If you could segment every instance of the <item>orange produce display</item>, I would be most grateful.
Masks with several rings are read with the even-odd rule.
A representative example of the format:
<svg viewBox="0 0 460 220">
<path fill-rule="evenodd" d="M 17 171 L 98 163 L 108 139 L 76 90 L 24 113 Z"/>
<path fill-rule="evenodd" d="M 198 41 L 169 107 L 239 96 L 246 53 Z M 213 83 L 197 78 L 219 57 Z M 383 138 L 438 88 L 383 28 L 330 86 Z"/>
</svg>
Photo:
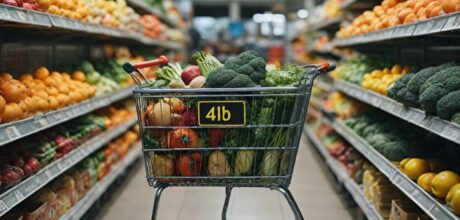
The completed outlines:
<svg viewBox="0 0 460 220">
<path fill-rule="evenodd" d="M 96 87 L 81 81 L 81 76 L 76 80 L 66 76 L 67 74 L 54 71 L 50 73 L 46 67 L 41 67 L 36 69 L 33 75 L 27 73 L 20 76 L 19 80 L 15 79 L 8 73 L 1 74 L 0 79 L 0 122 L 5 123 L 17 120 L 42 112 L 46 112 L 67 106 L 95 96 L 96 92 Z"/>
<path fill-rule="evenodd" d="M 385 0 L 379 5 L 374 7 L 372 11 L 368 10 L 353 20 L 353 22 L 349 25 L 340 29 L 336 36 L 339 38 L 344 38 L 368 33 L 399 25 L 408 24 L 417 21 L 429 19 L 433 17 L 460 11 L 460 0 L 406 0 L 408 1 L 400 0 Z"/>
</svg>

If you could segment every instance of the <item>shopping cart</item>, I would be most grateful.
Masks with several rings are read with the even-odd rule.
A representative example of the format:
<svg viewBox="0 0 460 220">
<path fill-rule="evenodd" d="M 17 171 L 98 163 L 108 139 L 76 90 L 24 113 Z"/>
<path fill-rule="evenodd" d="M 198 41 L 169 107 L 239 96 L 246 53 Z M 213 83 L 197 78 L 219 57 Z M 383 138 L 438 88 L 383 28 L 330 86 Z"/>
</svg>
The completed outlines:
<svg viewBox="0 0 460 220">
<path fill-rule="evenodd" d="M 226 213 L 232 189 L 236 187 L 263 187 L 278 191 L 283 194 L 297 219 L 303 219 L 302 213 L 289 189 L 308 104 L 314 79 L 321 74 L 332 70 L 336 67 L 329 64 L 303 66 L 305 73 L 296 86 L 288 87 L 217 88 L 183 89 L 154 89 L 147 86 L 150 82 L 139 69 L 169 62 L 165 56 L 158 59 L 137 64 L 125 63 L 124 68 L 134 79 L 138 85 L 134 90 L 141 133 L 146 174 L 149 185 L 157 188 L 151 219 L 156 219 L 161 196 L 165 188 L 175 186 L 220 186 L 225 187 L 226 196 L 222 212 L 222 219 L 226 219 Z"/>
</svg>

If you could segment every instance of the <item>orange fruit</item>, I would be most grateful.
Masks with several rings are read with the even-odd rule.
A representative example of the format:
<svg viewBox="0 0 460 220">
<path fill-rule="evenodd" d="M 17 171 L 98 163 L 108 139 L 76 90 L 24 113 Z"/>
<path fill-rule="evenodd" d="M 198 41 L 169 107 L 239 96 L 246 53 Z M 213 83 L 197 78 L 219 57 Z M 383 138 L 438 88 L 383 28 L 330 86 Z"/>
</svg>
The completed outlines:
<svg viewBox="0 0 460 220">
<path fill-rule="evenodd" d="M 12 80 L 13 78 L 11 74 L 7 73 L 2 73 L 0 74 L 0 78 L 3 82 L 4 81 Z"/>
<path fill-rule="evenodd" d="M 58 101 L 56 97 L 51 96 L 49 97 L 48 98 L 48 102 L 50 109 L 53 109 L 54 110 L 59 108 L 60 107 L 60 103 Z"/>
<path fill-rule="evenodd" d="M 2 122 L 6 122 L 4 123 L 11 122 L 17 120 L 21 118 L 23 114 L 22 110 L 17 103 L 11 103 L 6 105 L 5 110 L 2 116 Z"/>
<path fill-rule="evenodd" d="M 30 113 L 35 113 L 37 109 L 36 99 L 33 97 L 27 97 L 24 101 L 25 105 L 26 103 L 27 109 L 28 109 Z"/>
<path fill-rule="evenodd" d="M 58 83 L 59 82 L 54 79 L 49 77 L 47 78 L 46 78 L 42 80 L 45 85 L 48 86 L 56 86 Z"/>
<path fill-rule="evenodd" d="M 47 112 L 49 109 L 49 104 L 47 100 L 48 99 L 42 98 L 38 98 L 36 103 L 37 107 L 38 110 L 42 112 Z"/>
<path fill-rule="evenodd" d="M 24 83 L 24 82 L 29 81 L 33 81 L 34 79 L 32 75 L 33 74 L 22 74 L 19 78 L 20 81 Z"/>
<path fill-rule="evenodd" d="M 56 71 L 52 71 L 50 75 L 51 78 L 58 80 L 58 79 L 62 79 L 62 75 L 58 72 Z"/>
<path fill-rule="evenodd" d="M 1 89 L 3 92 L 3 96 L 7 103 L 17 103 L 24 99 L 26 96 L 26 91 L 27 89 L 24 84 L 17 80 L 10 80 L 10 81 L 2 86 Z"/>
<path fill-rule="evenodd" d="M 60 93 L 59 92 L 55 87 L 48 87 L 47 86 L 46 91 L 48 94 L 48 96 L 56 96 Z"/>
<path fill-rule="evenodd" d="M 62 78 L 66 81 L 70 81 L 71 79 L 70 75 L 69 74 L 64 72 L 64 73 L 61 74 Z"/>
<path fill-rule="evenodd" d="M 23 113 L 23 117 L 28 116 L 31 112 L 29 110 L 27 105 L 24 100 L 18 103 L 18 104 L 21 109 Z"/>
<path fill-rule="evenodd" d="M 35 78 L 43 80 L 44 79 L 48 78 L 49 74 L 49 70 L 47 68 L 43 67 L 38 67 L 40 68 L 36 69 L 34 74 Z"/>
<path fill-rule="evenodd" d="M 0 116 L 2 115 L 5 110 L 6 102 L 4 98 L 2 98 L 4 97 L 0 95 Z"/>
<path fill-rule="evenodd" d="M 411 23 L 417 20 L 417 17 L 415 13 L 411 13 L 407 15 L 404 20 L 404 24 L 405 24 Z"/>
<path fill-rule="evenodd" d="M 60 93 L 67 94 L 69 93 L 69 89 L 67 85 L 65 84 L 58 84 L 57 87 L 56 87 L 59 92 Z"/>
<path fill-rule="evenodd" d="M 48 98 L 49 95 L 48 94 L 45 90 L 38 90 L 36 93 L 36 95 L 40 97 L 45 99 Z"/>
<path fill-rule="evenodd" d="M 76 72 L 75 70 L 72 74 L 72 79 L 82 82 L 85 82 L 86 78 L 84 73 L 82 71 L 78 70 Z"/>
<path fill-rule="evenodd" d="M 429 164 L 426 160 L 418 158 L 414 158 L 410 160 L 409 160 L 404 167 L 404 171 L 403 171 L 409 178 L 413 180 L 417 180 L 423 173 L 426 173 L 430 171 Z"/>
<path fill-rule="evenodd" d="M 64 94 L 58 94 L 56 97 L 58 102 L 59 102 L 61 107 L 63 107 L 68 105 L 72 102 L 71 101 L 70 97 Z"/>
</svg>

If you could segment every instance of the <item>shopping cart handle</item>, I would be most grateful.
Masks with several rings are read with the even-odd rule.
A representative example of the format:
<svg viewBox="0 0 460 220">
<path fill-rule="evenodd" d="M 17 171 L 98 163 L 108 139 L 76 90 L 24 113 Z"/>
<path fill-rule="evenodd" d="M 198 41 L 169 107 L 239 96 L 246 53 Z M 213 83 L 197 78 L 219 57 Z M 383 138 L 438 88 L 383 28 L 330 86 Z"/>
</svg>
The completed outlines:
<svg viewBox="0 0 460 220">
<path fill-rule="evenodd" d="M 165 56 L 162 55 L 156 59 L 148 61 L 142 62 L 135 64 L 129 63 L 129 62 L 124 64 L 123 67 L 123 68 L 127 73 L 131 73 L 132 72 L 136 69 L 140 69 L 148 67 L 155 66 L 162 64 L 167 64 L 169 61 L 169 59 Z"/>
<path fill-rule="evenodd" d="M 337 65 L 333 64 L 326 63 L 324 64 L 319 65 L 318 69 L 323 73 L 325 73 L 335 70 L 336 66 Z"/>
</svg>

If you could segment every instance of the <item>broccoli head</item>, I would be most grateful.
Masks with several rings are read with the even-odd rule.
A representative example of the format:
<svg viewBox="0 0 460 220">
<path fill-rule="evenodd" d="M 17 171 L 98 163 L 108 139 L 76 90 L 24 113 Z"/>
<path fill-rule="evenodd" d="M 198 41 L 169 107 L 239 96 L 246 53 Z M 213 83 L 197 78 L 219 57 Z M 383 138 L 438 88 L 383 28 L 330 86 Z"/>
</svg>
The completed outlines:
<svg viewBox="0 0 460 220">
<path fill-rule="evenodd" d="M 247 76 L 242 74 L 238 74 L 238 73 L 232 70 L 221 67 L 210 72 L 210 73 L 206 81 L 205 87 L 210 88 L 232 88 L 249 87 L 253 87 L 257 85 Z"/>
<path fill-rule="evenodd" d="M 421 86 L 423 85 L 426 80 L 427 80 L 436 73 L 441 70 L 442 70 L 442 67 L 441 66 L 438 66 L 434 67 L 430 67 L 423 69 L 418 72 L 417 72 L 415 76 L 411 78 L 407 85 L 408 91 L 409 91 L 413 94 L 418 96 L 420 91 Z"/>
<path fill-rule="evenodd" d="M 400 102 L 404 105 L 410 107 L 418 107 L 419 105 L 419 103 L 418 96 L 410 92 L 407 87 L 399 90 L 396 95 L 395 99 Z"/>
<path fill-rule="evenodd" d="M 451 67 L 453 68 L 444 69 L 428 79 L 421 88 L 421 92 L 420 95 L 419 100 L 423 109 L 429 114 L 436 114 L 436 105 L 439 100 L 450 92 L 455 91 L 460 89 L 460 67 Z"/>
<path fill-rule="evenodd" d="M 243 74 L 249 76 L 253 82 L 260 83 L 261 80 L 265 79 L 265 75 L 266 71 L 265 68 L 266 64 L 265 60 L 261 57 L 259 57 L 255 51 L 245 51 L 237 56 L 228 60 L 224 65 L 226 69 L 230 69 L 240 74 Z"/>
<path fill-rule="evenodd" d="M 451 119 L 453 115 L 460 111 L 460 90 L 456 90 L 458 91 L 451 92 L 448 94 L 444 96 L 438 101 L 436 106 L 437 114 L 440 118 L 447 120 Z"/>
<path fill-rule="evenodd" d="M 427 115 L 433 115 L 437 113 L 436 107 L 437 103 L 441 98 L 449 93 L 449 91 L 439 86 L 431 86 L 422 93 L 419 98 L 419 101 L 423 110 L 425 111 Z"/>
<path fill-rule="evenodd" d="M 451 120 L 451 121 L 457 124 L 460 124 L 460 112 L 455 113 L 452 117 Z"/>
<path fill-rule="evenodd" d="M 400 79 L 390 86 L 387 92 L 388 96 L 391 98 L 396 99 L 396 98 L 398 91 L 406 87 L 409 80 L 416 74 L 412 73 L 408 73 L 401 77 Z"/>
</svg>

